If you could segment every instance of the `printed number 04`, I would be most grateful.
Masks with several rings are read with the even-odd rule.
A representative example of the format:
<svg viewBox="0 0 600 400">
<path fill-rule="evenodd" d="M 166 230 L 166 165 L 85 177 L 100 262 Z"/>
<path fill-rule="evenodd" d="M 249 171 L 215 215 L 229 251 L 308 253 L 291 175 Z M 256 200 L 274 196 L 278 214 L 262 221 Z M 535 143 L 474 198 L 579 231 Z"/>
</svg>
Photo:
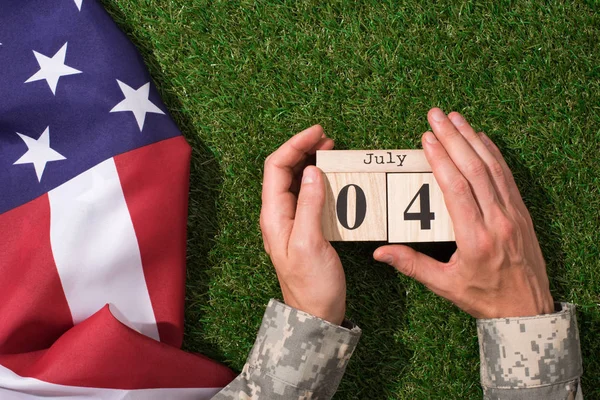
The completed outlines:
<svg viewBox="0 0 600 400">
<path fill-rule="evenodd" d="M 345 186 L 340 192 L 336 204 L 336 211 L 337 217 L 340 223 L 345 229 L 354 230 L 360 227 L 365 220 L 367 209 L 366 197 L 364 191 L 357 185 L 351 184 Z M 429 184 L 423 184 L 404 211 L 404 220 L 411 221 L 421 221 L 421 230 L 431 230 L 431 221 L 435 219 L 435 213 L 431 212 Z M 351 186 L 355 191 L 355 203 L 356 201 L 354 224 L 350 226 L 348 220 L 348 193 Z M 420 212 L 409 212 L 417 198 L 419 199 Z"/>
</svg>

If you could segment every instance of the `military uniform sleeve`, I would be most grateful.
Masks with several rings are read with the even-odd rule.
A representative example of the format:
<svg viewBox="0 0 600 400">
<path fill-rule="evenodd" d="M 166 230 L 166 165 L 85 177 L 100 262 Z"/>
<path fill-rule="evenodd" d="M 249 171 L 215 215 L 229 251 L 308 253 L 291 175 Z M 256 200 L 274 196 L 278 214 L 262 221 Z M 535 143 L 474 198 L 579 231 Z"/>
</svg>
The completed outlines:
<svg viewBox="0 0 600 400">
<path fill-rule="evenodd" d="M 481 379 L 485 400 L 515 400 L 519 399 L 546 400 L 578 400 L 583 399 L 580 383 L 580 378 L 583 372 L 578 329 L 574 305 L 566 303 L 556 303 L 556 313 L 532 317 L 493 319 L 483 319 L 477 321 L 481 363 Z"/>
<path fill-rule="evenodd" d="M 330 399 L 336 391 L 351 356 L 361 335 L 361 330 L 346 320 L 342 326 L 335 325 L 271 299 L 267 308 L 254 346 L 241 373 L 234 381 L 215 396 L 212 400 L 267 400 L 315 400 Z"/>
</svg>

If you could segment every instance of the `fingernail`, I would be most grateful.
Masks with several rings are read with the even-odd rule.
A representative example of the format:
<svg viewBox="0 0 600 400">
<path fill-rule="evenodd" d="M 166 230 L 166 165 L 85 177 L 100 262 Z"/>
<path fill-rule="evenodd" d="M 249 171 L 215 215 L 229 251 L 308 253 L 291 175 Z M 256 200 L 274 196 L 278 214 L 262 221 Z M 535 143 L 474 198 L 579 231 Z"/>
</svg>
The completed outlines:
<svg viewBox="0 0 600 400">
<path fill-rule="evenodd" d="M 318 125 L 319 124 L 316 124 L 312 126 L 301 131 L 299 135 L 304 136 L 308 135 L 312 135 L 314 130 Z M 324 136 L 324 133 L 323 134 Z"/>
<path fill-rule="evenodd" d="M 312 132 L 311 133 L 311 128 L 308 128 L 304 130 L 299 133 L 299 136 L 306 136 L 311 134 Z"/>
<path fill-rule="evenodd" d="M 303 175 L 302 184 L 309 184 L 313 183 L 316 179 L 316 172 L 314 168 L 307 168 L 306 170 L 305 168 Z"/>
<path fill-rule="evenodd" d="M 434 108 L 431 114 L 433 120 L 437 122 L 439 122 L 443 121 L 446 117 L 446 116 L 442 110 L 438 108 Z"/>
<path fill-rule="evenodd" d="M 382 254 L 384 255 L 378 255 L 376 259 L 378 261 L 388 264 L 392 264 L 393 262 L 393 258 L 391 255 L 387 254 Z"/>
<path fill-rule="evenodd" d="M 458 113 L 454 113 L 451 117 L 451 121 L 452 121 L 454 125 L 458 127 L 463 125 L 467 122 L 466 121 L 462 115 Z"/>
<path fill-rule="evenodd" d="M 424 136 L 425 141 L 431 144 L 433 144 L 437 143 L 437 139 L 433 133 L 429 131 L 425 133 Z"/>
</svg>

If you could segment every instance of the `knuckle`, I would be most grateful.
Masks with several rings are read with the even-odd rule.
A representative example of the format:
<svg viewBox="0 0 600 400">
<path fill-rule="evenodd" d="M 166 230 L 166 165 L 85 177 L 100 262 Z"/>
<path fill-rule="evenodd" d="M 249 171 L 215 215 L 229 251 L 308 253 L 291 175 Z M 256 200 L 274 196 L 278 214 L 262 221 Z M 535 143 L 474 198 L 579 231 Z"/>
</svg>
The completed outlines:
<svg viewBox="0 0 600 400">
<path fill-rule="evenodd" d="M 489 165 L 490 172 L 492 176 L 493 177 L 497 179 L 500 178 L 504 178 L 504 172 L 502 167 L 501 164 L 496 161 Z"/>
<path fill-rule="evenodd" d="M 263 213 L 261 213 L 259 220 L 259 225 L 262 232 L 265 233 L 266 225 L 266 219 Z"/>
<path fill-rule="evenodd" d="M 453 140 L 458 138 L 462 138 L 462 134 L 456 129 L 455 130 L 454 126 L 451 125 L 439 132 L 449 140 Z"/>
<path fill-rule="evenodd" d="M 434 169 L 439 168 L 446 163 L 452 160 L 450 158 L 445 152 L 441 151 L 431 151 L 428 147 L 427 153 L 431 159 L 431 164 Z"/>
<path fill-rule="evenodd" d="M 477 247 L 479 251 L 479 253 L 483 256 L 489 256 L 493 251 L 494 247 L 494 243 L 493 239 L 490 235 L 486 234 L 482 235 L 479 235 L 477 241 Z"/>
<path fill-rule="evenodd" d="M 416 272 L 416 268 L 414 259 L 410 259 L 406 261 L 405 262 L 402 269 L 402 270 L 405 275 L 412 279 L 415 279 L 417 274 Z"/>
<path fill-rule="evenodd" d="M 305 188 L 305 192 L 300 195 L 297 202 L 297 206 L 301 208 L 306 207 L 312 206 L 314 203 L 313 196 L 307 193 Z"/>
<path fill-rule="evenodd" d="M 272 236 L 272 232 L 273 232 L 276 225 L 273 220 L 263 213 L 261 213 L 261 215 L 259 219 L 259 225 L 261 232 L 264 237 L 268 239 L 271 234 Z"/>
<path fill-rule="evenodd" d="M 469 185 L 467 181 L 464 177 L 454 179 L 450 184 L 449 187 L 450 191 L 456 195 L 463 196 L 468 194 L 470 190 L 470 189 Z"/>
<path fill-rule="evenodd" d="M 484 175 L 486 172 L 486 167 L 484 163 L 479 159 L 477 158 L 473 158 L 466 163 L 465 168 L 465 172 L 470 176 L 476 177 L 480 177 Z"/>
<path fill-rule="evenodd" d="M 320 205 L 324 200 L 324 194 L 320 193 L 316 188 L 310 187 L 312 188 L 303 187 L 301 190 L 299 197 L 298 195 L 297 206 L 299 208 L 305 208 L 314 209 Z"/>
<path fill-rule="evenodd" d="M 270 248 L 266 241 L 264 239 L 263 241 L 263 245 L 265 253 L 269 256 L 271 256 Z"/>
<path fill-rule="evenodd" d="M 303 238 L 292 241 L 289 246 L 289 250 L 293 253 L 300 254 L 305 254 L 314 251 L 315 246 L 312 239 L 304 237 Z"/>
<path fill-rule="evenodd" d="M 267 156 L 264 162 L 264 164 L 265 170 L 270 164 L 271 166 L 272 160 L 272 158 L 273 154 L 269 154 L 271 155 Z"/>
<path fill-rule="evenodd" d="M 516 224 L 508 218 L 501 218 L 496 222 L 497 226 L 498 236 L 503 240 L 507 240 L 513 238 L 516 233 Z"/>
<path fill-rule="evenodd" d="M 325 250 L 328 243 L 311 236 L 308 236 L 297 239 L 290 242 L 288 250 L 289 253 L 298 255 L 300 257 L 312 256 L 324 254 L 324 250 Z"/>
</svg>

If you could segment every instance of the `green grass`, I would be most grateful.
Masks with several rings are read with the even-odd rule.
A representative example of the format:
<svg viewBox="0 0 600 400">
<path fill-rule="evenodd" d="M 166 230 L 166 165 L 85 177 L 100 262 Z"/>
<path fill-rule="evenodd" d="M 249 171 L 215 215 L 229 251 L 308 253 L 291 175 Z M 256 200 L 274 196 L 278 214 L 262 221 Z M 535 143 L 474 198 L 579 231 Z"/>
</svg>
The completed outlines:
<svg viewBox="0 0 600 400">
<path fill-rule="evenodd" d="M 599 250 L 600 206 L 600 8 L 595 1 L 515 1 L 439 2 L 425 6 L 423 1 L 287 1 L 103 0 L 105 6 L 142 52 L 167 106 L 194 149 L 192 168 L 189 227 L 186 350 L 203 352 L 240 371 L 253 342 L 268 298 L 281 297 L 275 275 L 263 248 L 258 223 L 263 159 L 296 131 L 319 122 L 342 149 L 417 148 L 427 127 L 426 111 L 434 106 L 463 112 L 478 130 L 483 130 L 498 143 L 512 167 L 531 213 L 547 260 L 555 299 L 578 303 L 585 373 L 583 384 L 588 398 L 600 398 L 600 254 Z M 479 364 L 474 320 L 414 282 L 371 260 L 372 244 L 338 245 L 348 278 L 348 316 L 362 327 L 365 333 L 335 399 L 481 399 L 478 371 Z M 447 258 L 448 246 L 427 246 L 424 250 Z"/>
</svg>

